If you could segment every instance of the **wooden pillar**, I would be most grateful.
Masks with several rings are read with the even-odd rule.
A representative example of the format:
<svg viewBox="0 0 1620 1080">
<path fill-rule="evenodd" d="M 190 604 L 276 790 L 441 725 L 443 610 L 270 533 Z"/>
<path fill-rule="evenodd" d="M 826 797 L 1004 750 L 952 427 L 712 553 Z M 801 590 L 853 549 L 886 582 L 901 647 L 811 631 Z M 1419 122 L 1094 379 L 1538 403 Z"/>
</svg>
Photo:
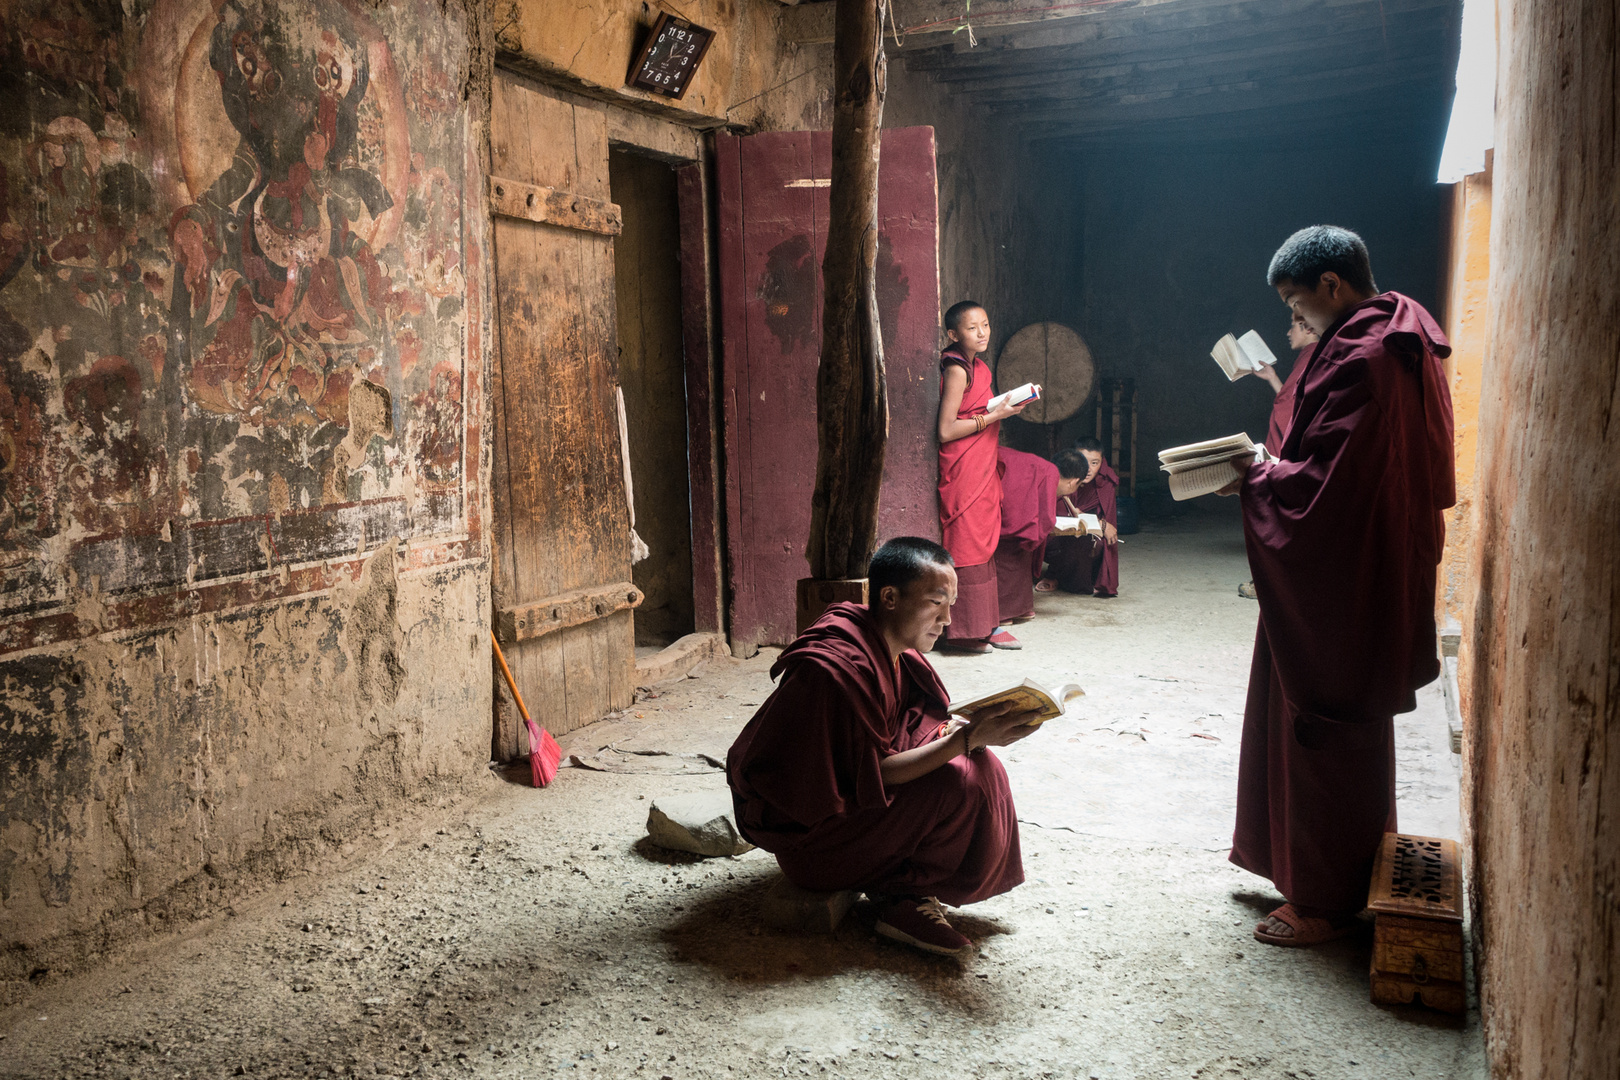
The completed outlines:
<svg viewBox="0 0 1620 1080">
<path fill-rule="evenodd" d="M 881 38 L 882 16 L 887 0 L 837 0 L 834 52 L 834 108 L 829 219 L 823 269 L 824 293 L 823 333 L 817 384 L 818 458 L 807 554 L 812 581 L 863 579 L 876 540 L 878 504 L 888 429 L 887 397 L 874 271 L 877 242 L 877 193 L 882 109 L 886 86 L 886 62 Z"/>
</svg>

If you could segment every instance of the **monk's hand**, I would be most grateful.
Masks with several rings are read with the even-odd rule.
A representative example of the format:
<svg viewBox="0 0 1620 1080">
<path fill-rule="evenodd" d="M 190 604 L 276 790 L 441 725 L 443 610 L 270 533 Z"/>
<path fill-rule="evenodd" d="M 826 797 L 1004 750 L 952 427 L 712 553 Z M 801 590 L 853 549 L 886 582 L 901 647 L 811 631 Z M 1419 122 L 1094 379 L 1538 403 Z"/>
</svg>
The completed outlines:
<svg viewBox="0 0 1620 1080">
<path fill-rule="evenodd" d="M 1102 523 L 1103 531 L 1103 536 L 1106 543 L 1112 545 L 1118 543 L 1118 534 L 1116 526 L 1113 524 L 1105 521 Z"/>
<path fill-rule="evenodd" d="M 1006 746 L 1021 740 L 1034 732 L 1037 726 L 1032 723 L 1039 715 L 1037 711 L 1028 710 L 1014 711 L 1014 703 L 1008 702 L 990 708 L 981 713 L 968 724 L 967 744 L 970 750 L 985 746 Z"/>
<path fill-rule="evenodd" d="M 1232 459 L 1230 464 L 1240 471 L 1240 475 L 1214 493 L 1219 496 L 1229 496 L 1238 495 L 1251 467 L 1255 464 L 1256 460 L 1246 460 L 1242 458 Z"/>
<path fill-rule="evenodd" d="M 937 739 L 942 740 L 950 738 L 963 728 L 968 726 L 969 721 L 960 717 L 951 717 L 940 729 Z"/>
</svg>

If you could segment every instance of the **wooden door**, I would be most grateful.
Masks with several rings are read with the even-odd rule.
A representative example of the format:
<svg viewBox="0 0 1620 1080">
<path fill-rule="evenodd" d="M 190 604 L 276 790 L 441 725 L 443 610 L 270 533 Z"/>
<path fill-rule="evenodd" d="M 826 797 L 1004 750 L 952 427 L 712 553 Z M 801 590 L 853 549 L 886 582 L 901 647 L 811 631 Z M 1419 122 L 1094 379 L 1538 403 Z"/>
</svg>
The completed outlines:
<svg viewBox="0 0 1620 1080">
<path fill-rule="evenodd" d="M 495 624 L 522 693 L 537 721 L 555 734 L 572 730 L 632 702 L 634 662 L 629 528 L 616 397 L 616 332 L 613 242 L 618 210 L 609 202 L 607 129 L 602 113 L 501 73 L 495 80 L 491 122 L 491 204 L 493 213 L 498 351 L 492 390 Z M 495 753 L 504 759 L 527 749 L 510 721 L 497 724 Z"/>
<path fill-rule="evenodd" d="M 792 640 L 795 630 L 795 581 L 808 575 L 806 557 L 817 448 L 815 394 L 822 308 L 821 266 L 828 210 L 831 142 L 828 132 L 785 132 L 716 137 L 727 525 L 732 646 L 740 654 Z M 890 427 L 880 508 L 880 539 L 913 534 L 938 539 L 936 428 L 939 327 L 937 200 L 933 128 L 885 130 L 881 152 L 877 289 L 889 390 Z"/>
</svg>

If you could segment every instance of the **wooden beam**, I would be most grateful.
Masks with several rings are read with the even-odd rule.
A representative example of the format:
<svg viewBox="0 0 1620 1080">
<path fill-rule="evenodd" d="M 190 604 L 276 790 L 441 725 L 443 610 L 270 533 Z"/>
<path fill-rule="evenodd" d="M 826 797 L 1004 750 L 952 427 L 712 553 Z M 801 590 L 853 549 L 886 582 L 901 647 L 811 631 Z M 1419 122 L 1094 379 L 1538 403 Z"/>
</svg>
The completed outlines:
<svg viewBox="0 0 1620 1080">
<path fill-rule="evenodd" d="M 905 51 L 905 64 L 909 71 L 936 71 L 946 78 L 980 68 L 998 69 L 1011 62 L 1079 63 L 1096 57 L 1129 58 L 1138 54 L 1175 50 L 1185 55 L 1227 41 L 1260 39 L 1298 27 L 1322 26 L 1327 29 L 1366 26 L 1381 34 L 1395 31 L 1405 20 L 1425 12 L 1438 12 L 1456 22 L 1461 0 L 1383 0 L 1382 11 L 1377 0 L 1181 0 L 1174 6 L 1143 11 L 1135 8 L 1109 12 L 1081 26 L 1065 29 L 1063 38 L 1049 31 L 1039 36 L 984 42 L 974 49 L 959 41 Z"/>
<path fill-rule="evenodd" d="M 489 206 L 493 215 L 547 224 L 570 229 L 612 236 L 622 232 L 622 215 L 619 207 L 611 202 L 568 192 L 552 187 L 540 186 L 493 176 L 489 178 Z"/>
<path fill-rule="evenodd" d="M 1177 4 L 1185 0 L 1045 0 L 1036 4 L 1029 0 L 981 0 L 971 8 L 971 23 L 977 33 L 990 33 L 1014 26 L 1023 27 L 1059 20 L 1090 16 L 1118 7 L 1148 7 L 1160 4 Z M 964 5 L 961 0 L 896 0 L 893 4 L 893 24 L 903 38 L 951 34 L 962 24 Z M 798 5 L 782 13 L 781 40 L 785 43 L 803 45 L 831 43 L 834 39 L 836 3 Z"/>
<path fill-rule="evenodd" d="M 497 634 L 503 643 L 510 644 L 535 638 L 566 628 L 582 625 L 640 605 L 645 595 L 631 582 L 619 582 L 606 585 L 575 589 L 537 601 L 499 609 L 496 613 Z"/>
<path fill-rule="evenodd" d="M 888 431 L 887 391 L 876 292 L 875 262 L 878 244 L 877 201 L 882 115 L 887 75 L 883 41 L 883 16 L 889 0 L 836 0 L 837 25 L 833 61 L 834 115 L 831 142 L 829 209 L 823 265 L 824 311 L 817 389 L 818 452 L 810 534 L 806 554 L 812 579 L 827 580 L 863 579 L 876 542 L 879 497 Z"/>
</svg>

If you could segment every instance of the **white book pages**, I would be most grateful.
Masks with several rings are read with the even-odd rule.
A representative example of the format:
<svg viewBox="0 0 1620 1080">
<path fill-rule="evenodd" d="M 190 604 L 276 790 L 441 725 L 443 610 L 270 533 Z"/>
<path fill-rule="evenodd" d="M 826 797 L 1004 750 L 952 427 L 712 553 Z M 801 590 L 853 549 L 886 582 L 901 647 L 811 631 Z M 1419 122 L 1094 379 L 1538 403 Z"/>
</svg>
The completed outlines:
<svg viewBox="0 0 1620 1080">
<path fill-rule="evenodd" d="M 1231 482 L 1244 476 L 1246 471 L 1241 464 L 1226 460 L 1182 472 L 1172 473 L 1169 478 L 1169 486 L 1173 499 L 1181 501 L 1217 492 Z"/>
<path fill-rule="evenodd" d="M 1022 404 L 1038 399 L 1040 395 L 1040 389 L 1036 384 L 1026 383 L 1002 394 L 992 397 L 987 404 L 987 411 L 992 411 L 1009 402 L 1015 405 Z"/>
<path fill-rule="evenodd" d="M 1199 459 L 1216 459 L 1254 452 L 1254 444 L 1245 433 L 1189 444 L 1160 451 L 1158 457 L 1162 464 L 1167 466 Z"/>
<path fill-rule="evenodd" d="M 1237 339 L 1237 343 L 1250 363 L 1250 370 L 1258 372 L 1264 366 L 1274 368 L 1278 360 L 1257 332 L 1252 329 Z"/>
</svg>

